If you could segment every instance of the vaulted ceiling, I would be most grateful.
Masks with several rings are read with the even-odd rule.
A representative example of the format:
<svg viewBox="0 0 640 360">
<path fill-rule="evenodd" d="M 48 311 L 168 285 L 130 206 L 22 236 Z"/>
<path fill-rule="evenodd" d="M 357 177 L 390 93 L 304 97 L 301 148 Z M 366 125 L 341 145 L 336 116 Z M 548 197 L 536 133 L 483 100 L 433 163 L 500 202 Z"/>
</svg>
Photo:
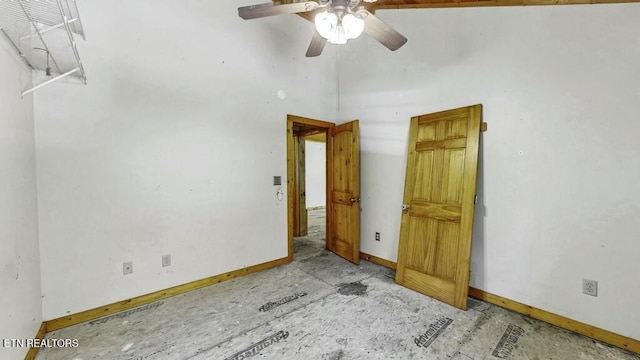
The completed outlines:
<svg viewBox="0 0 640 360">
<path fill-rule="evenodd" d="M 498 6 L 521 6 L 544 5 L 564 5 L 587 4 L 612 3 L 633 3 L 640 2 L 640 0 L 379 0 L 376 2 L 362 4 L 372 11 L 379 9 L 394 9 L 417 8 L 432 8 L 455 7 L 475 7 Z"/>
<path fill-rule="evenodd" d="M 502 6 L 526 6 L 549 5 L 568 5 L 591 4 L 620 3 L 638 3 L 640 0 L 378 0 L 373 2 L 362 1 L 360 5 L 365 7 L 372 12 L 379 9 L 401 9 L 420 8 L 475 7 Z M 298 2 L 301 0 L 274 0 L 274 4 L 281 4 Z"/>
<path fill-rule="evenodd" d="M 359 6 L 363 6 L 373 13 L 379 9 L 408 9 L 431 8 L 453 8 L 470 7 L 525 6 L 560 5 L 610 4 L 611 3 L 640 3 L 640 0 L 379 0 L 371 2 L 361 0 Z M 312 11 L 297 14 L 311 22 L 317 11 Z M 274 4 L 283 4 L 299 2 L 304 0 L 273 0 Z"/>
</svg>

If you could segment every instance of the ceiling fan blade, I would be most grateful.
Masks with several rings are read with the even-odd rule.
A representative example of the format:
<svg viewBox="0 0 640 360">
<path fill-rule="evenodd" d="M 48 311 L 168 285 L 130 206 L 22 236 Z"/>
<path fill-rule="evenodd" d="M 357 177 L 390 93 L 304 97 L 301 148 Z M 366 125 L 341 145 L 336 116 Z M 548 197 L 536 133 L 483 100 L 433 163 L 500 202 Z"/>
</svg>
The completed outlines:
<svg viewBox="0 0 640 360">
<path fill-rule="evenodd" d="M 365 23 L 364 32 L 378 41 L 393 52 L 402 46 L 407 42 L 407 38 L 405 37 L 390 26 L 368 11 L 366 10 L 361 10 L 357 12 L 363 19 Z"/>
<path fill-rule="evenodd" d="M 246 20 L 282 14 L 290 14 L 310 11 L 319 7 L 319 3 L 312 1 L 307 1 L 305 2 L 293 3 L 289 4 L 275 5 L 273 3 L 269 3 L 247 6 L 238 8 L 238 13 L 240 17 Z"/>
<path fill-rule="evenodd" d="M 323 37 L 316 31 L 315 31 L 308 49 L 305 56 L 308 57 L 315 57 L 321 55 L 322 52 L 327 40 Z"/>
</svg>

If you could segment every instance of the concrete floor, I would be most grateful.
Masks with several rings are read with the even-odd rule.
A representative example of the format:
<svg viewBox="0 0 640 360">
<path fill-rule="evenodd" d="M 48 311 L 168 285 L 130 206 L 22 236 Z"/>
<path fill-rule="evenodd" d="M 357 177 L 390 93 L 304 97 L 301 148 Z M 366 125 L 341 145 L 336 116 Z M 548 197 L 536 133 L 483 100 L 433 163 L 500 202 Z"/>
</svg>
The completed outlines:
<svg viewBox="0 0 640 360">
<path fill-rule="evenodd" d="M 295 239 L 295 261 L 289 264 L 163 300 L 131 310 L 49 333 L 46 338 L 79 339 L 79 348 L 41 348 L 37 359 L 71 359 L 75 360 L 104 359 L 142 360 L 151 359 L 326 359 L 442 359 L 465 360 L 496 359 L 609 359 L 640 360 L 640 356 L 471 298 L 468 311 L 461 311 L 393 283 L 394 271 L 366 261 L 356 267 L 324 249 L 324 210 L 310 212 L 309 236 Z"/>
</svg>

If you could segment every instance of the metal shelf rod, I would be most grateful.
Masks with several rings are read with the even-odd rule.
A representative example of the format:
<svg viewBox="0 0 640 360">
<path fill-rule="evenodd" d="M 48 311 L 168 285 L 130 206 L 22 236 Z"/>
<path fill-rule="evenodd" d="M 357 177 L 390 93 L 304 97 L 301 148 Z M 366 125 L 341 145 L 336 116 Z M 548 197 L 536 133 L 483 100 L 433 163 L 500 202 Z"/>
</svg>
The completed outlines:
<svg viewBox="0 0 640 360">
<path fill-rule="evenodd" d="M 40 88 L 58 80 L 65 77 L 70 75 L 80 70 L 79 68 L 75 68 L 75 69 L 69 71 L 63 74 L 57 76 L 30 89 L 23 91 L 21 95 L 23 97 L 28 94 Z"/>
<path fill-rule="evenodd" d="M 57 29 L 66 25 L 65 24 L 64 22 L 39 31 L 37 31 L 41 34 L 43 34 L 49 31 Z M 32 35 L 28 35 L 21 38 L 20 37 L 20 42 L 27 39 L 39 36 L 36 34 Z M 70 24 L 79 20 L 78 18 L 74 18 L 70 20 L 69 21 Z"/>
</svg>

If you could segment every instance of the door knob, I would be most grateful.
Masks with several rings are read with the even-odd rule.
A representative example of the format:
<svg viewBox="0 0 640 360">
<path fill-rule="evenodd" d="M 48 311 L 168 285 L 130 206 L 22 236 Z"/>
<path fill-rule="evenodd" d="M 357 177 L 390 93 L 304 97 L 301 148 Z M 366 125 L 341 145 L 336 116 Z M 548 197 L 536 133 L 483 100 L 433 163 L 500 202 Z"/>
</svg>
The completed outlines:
<svg viewBox="0 0 640 360">
<path fill-rule="evenodd" d="M 403 204 L 402 207 L 402 211 L 407 211 L 410 207 L 411 206 L 407 204 Z"/>
</svg>

